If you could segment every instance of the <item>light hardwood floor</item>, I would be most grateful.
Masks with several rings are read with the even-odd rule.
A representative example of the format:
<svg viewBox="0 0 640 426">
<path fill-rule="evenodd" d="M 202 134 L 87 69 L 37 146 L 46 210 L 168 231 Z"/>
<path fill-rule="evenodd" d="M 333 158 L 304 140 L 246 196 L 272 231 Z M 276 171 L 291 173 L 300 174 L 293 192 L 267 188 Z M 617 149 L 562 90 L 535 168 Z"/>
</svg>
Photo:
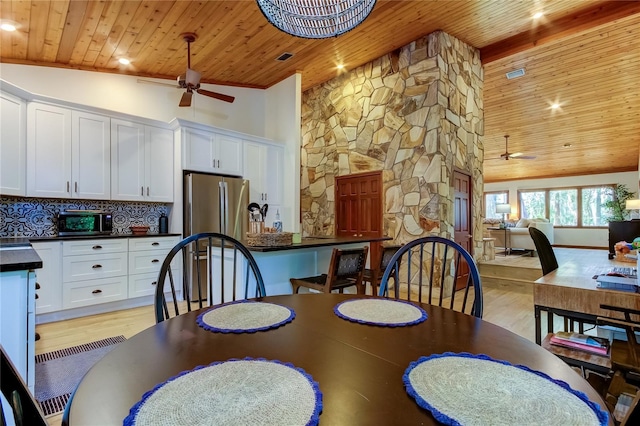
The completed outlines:
<svg viewBox="0 0 640 426">
<path fill-rule="evenodd" d="M 36 350 L 38 354 L 82 344 L 114 336 L 123 335 L 128 338 L 155 324 L 153 306 L 137 308 L 57 322 L 37 325 L 36 329 L 42 338 L 36 344 Z M 484 312 L 483 319 L 507 329 L 534 342 L 534 320 L 532 285 L 515 288 L 511 283 L 502 285 L 494 279 L 492 286 L 485 286 L 483 290 L 484 300 Z M 590 255 L 596 254 L 606 256 L 605 250 L 555 249 L 559 264 L 566 262 L 583 262 Z M 539 268 L 539 259 L 535 257 L 502 256 L 489 263 L 513 266 L 519 268 Z M 62 415 L 55 415 L 48 418 L 51 426 L 59 426 Z M 518 269 L 513 269 L 513 274 L 517 274 Z"/>
</svg>

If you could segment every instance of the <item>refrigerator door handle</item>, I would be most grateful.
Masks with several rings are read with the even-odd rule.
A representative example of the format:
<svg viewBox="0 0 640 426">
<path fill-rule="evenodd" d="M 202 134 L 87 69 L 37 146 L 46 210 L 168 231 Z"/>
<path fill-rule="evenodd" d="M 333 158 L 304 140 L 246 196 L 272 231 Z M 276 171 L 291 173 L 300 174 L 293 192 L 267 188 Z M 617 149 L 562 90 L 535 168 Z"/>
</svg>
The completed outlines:
<svg viewBox="0 0 640 426">
<path fill-rule="evenodd" d="M 220 233 L 227 234 L 227 183 L 223 181 L 219 183 L 219 194 L 220 212 L 219 210 L 220 218 Z"/>
<path fill-rule="evenodd" d="M 188 188 L 187 195 L 187 206 L 186 204 L 187 214 L 186 233 L 185 237 L 193 235 L 193 227 L 192 206 L 193 188 L 192 175 L 188 174 L 186 175 Z"/>
</svg>

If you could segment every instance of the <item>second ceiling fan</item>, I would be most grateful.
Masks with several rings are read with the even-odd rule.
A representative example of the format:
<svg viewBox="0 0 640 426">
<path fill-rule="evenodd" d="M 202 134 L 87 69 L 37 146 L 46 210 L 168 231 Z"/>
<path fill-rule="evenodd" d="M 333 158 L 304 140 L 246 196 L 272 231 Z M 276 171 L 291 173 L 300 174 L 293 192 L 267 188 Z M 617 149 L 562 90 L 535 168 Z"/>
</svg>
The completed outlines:
<svg viewBox="0 0 640 426">
<path fill-rule="evenodd" d="M 190 44 L 195 41 L 197 37 L 195 33 L 185 33 L 181 35 L 186 43 L 187 41 L 187 55 L 188 53 L 187 69 L 185 75 L 181 75 L 177 79 L 179 87 L 187 90 L 183 94 L 179 104 L 180 107 L 187 107 L 191 106 L 191 102 L 194 91 L 199 94 L 231 103 L 236 99 L 232 96 L 231 96 L 203 89 L 200 88 L 200 83 L 201 73 L 191 69 L 190 58 Z"/>
<path fill-rule="evenodd" d="M 504 136 L 505 138 L 505 151 L 504 153 L 500 155 L 499 159 L 509 160 L 512 159 L 535 159 L 536 157 L 534 156 L 524 155 L 520 152 L 510 153 L 508 150 L 508 140 L 509 136 L 508 134 Z"/>
</svg>

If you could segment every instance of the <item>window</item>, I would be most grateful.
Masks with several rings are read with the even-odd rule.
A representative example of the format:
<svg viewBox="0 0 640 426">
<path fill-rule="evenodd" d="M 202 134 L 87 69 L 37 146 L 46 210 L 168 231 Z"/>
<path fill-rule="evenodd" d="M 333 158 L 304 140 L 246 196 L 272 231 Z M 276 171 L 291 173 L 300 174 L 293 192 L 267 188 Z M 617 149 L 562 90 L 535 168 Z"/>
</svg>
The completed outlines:
<svg viewBox="0 0 640 426">
<path fill-rule="evenodd" d="M 607 227 L 606 219 L 611 213 L 609 209 L 602 206 L 606 201 L 613 199 L 614 185 L 603 185 L 604 186 L 524 190 L 518 192 L 519 217 L 528 219 L 539 218 L 547 218 L 557 227 Z"/>
<path fill-rule="evenodd" d="M 496 213 L 496 206 L 499 204 L 508 204 L 508 191 L 502 191 L 500 192 L 488 192 L 484 194 L 485 204 L 485 218 L 490 219 L 492 218 L 497 219 L 504 219 L 504 214 L 500 213 Z"/>
</svg>

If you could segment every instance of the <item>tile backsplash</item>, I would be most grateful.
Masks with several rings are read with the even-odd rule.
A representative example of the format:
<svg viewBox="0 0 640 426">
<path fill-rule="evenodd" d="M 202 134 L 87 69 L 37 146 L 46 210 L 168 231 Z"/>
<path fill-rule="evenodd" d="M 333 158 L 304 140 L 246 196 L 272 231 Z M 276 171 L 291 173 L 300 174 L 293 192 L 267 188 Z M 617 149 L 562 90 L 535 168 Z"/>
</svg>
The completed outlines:
<svg viewBox="0 0 640 426">
<path fill-rule="evenodd" d="M 162 213 L 169 215 L 169 207 L 164 204 L 153 203 L 112 201 L 53 199 L 13 197 L 4 197 L 0 198 L 0 237 L 49 237 L 57 235 L 55 220 L 59 212 L 72 209 L 95 210 L 103 210 L 113 213 L 113 234 L 130 234 L 129 225 L 150 225 L 149 233 L 158 232 L 158 219 Z"/>
</svg>

